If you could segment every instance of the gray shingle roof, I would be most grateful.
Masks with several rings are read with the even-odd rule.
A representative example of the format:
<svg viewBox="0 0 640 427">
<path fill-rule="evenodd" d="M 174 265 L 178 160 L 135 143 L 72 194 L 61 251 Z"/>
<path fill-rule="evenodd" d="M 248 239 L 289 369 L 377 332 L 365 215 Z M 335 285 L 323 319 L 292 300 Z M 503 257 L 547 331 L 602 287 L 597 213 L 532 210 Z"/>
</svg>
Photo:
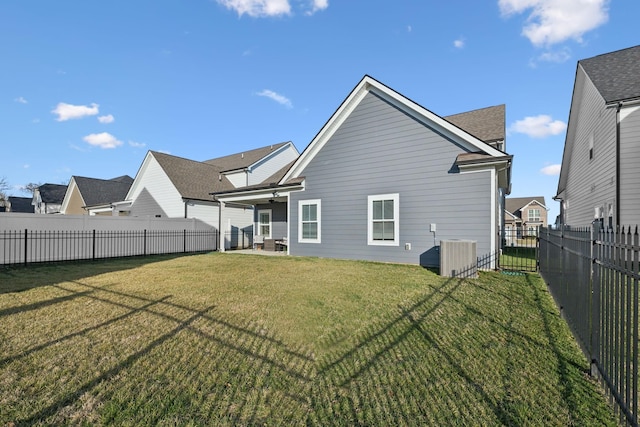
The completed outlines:
<svg viewBox="0 0 640 427">
<path fill-rule="evenodd" d="M 35 213 L 34 207 L 32 204 L 33 198 L 9 196 L 8 200 L 11 205 L 11 212 L 26 213 Z"/>
<path fill-rule="evenodd" d="M 591 58 L 580 60 L 579 63 L 605 100 L 606 103 L 640 98 L 640 46 L 637 46 L 625 49 L 600 55 Z"/>
<path fill-rule="evenodd" d="M 126 197 L 133 180 L 130 176 L 126 175 L 108 180 L 75 176 L 73 178 L 84 200 L 86 206 L 94 206 L 106 204 L 122 200 Z"/>
<path fill-rule="evenodd" d="M 505 104 L 496 106 L 488 107 L 471 111 L 443 117 L 446 120 L 469 133 L 484 142 L 493 142 L 505 139 Z"/>
<path fill-rule="evenodd" d="M 47 203 L 62 204 L 67 189 L 67 185 L 53 184 L 48 183 L 40 186 L 38 188 L 42 202 Z"/>
<path fill-rule="evenodd" d="M 211 200 L 210 193 L 230 190 L 235 188 L 229 180 L 223 175 L 220 167 L 204 162 L 195 161 L 158 152 L 150 151 L 183 198 L 198 200 Z"/>
<path fill-rule="evenodd" d="M 203 162 L 217 167 L 222 172 L 246 168 L 257 162 L 275 150 L 290 142 L 283 142 L 281 143 L 275 144 L 247 151 L 213 159 L 207 160 Z"/>
<path fill-rule="evenodd" d="M 520 216 L 519 210 L 529 203 L 535 200 L 542 205 L 546 206 L 545 200 L 543 196 L 537 196 L 535 197 L 516 197 L 506 198 L 505 203 L 505 210 L 511 213 L 517 217 L 521 217 Z"/>
</svg>

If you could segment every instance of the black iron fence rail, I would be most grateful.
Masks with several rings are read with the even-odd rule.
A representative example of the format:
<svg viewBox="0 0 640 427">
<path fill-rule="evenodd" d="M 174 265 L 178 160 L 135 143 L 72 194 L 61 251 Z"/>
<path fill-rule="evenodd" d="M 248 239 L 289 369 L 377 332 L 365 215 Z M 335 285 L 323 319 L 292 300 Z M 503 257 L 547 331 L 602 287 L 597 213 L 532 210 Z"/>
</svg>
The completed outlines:
<svg viewBox="0 0 640 427">
<path fill-rule="evenodd" d="M 50 262 L 164 254 L 214 251 L 218 249 L 218 230 L 118 230 L 114 231 L 94 230 L 66 231 L 32 230 L 0 230 L 0 265 L 24 264 Z"/>
<path fill-rule="evenodd" d="M 587 357 L 591 360 L 591 372 L 601 379 L 610 397 L 617 407 L 622 421 L 631 426 L 638 426 L 638 395 L 640 391 L 638 377 L 639 350 L 638 345 L 639 334 L 640 292 L 640 235 L 637 228 L 602 229 L 598 223 L 588 228 L 574 228 L 566 227 L 556 230 L 542 228 L 540 235 L 540 272 Z"/>
</svg>

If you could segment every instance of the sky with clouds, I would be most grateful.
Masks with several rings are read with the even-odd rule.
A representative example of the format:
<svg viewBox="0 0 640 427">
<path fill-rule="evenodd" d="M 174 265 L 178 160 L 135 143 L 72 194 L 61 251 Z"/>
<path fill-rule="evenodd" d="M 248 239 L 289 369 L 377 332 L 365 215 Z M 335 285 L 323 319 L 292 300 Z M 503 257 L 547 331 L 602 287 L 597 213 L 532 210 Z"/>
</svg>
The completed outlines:
<svg viewBox="0 0 640 427">
<path fill-rule="evenodd" d="M 72 175 L 108 179 L 126 174 L 135 176 L 148 149 L 201 161 L 288 140 L 301 152 L 366 73 L 437 114 L 443 116 L 506 103 L 507 152 L 514 155 L 512 197 L 544 196 L 553 219 L 558 211 L 555 196 L 577 61 L 638 44 L 634 35 L 640 2 L 625 0 L 499 0 L 476 2 L 457 0 L 442 2 L 413 0 L 355 2 L 323 0 L 151 0 L 93 2 L 70 0 L 64 2 L 7 0 L 0 2 L 0 97 L 2 164 L 0 175 L 11 186 L 10 195 L 27 195 L 19 189 L 29 183 L 67 183 Z"/>
</svg>

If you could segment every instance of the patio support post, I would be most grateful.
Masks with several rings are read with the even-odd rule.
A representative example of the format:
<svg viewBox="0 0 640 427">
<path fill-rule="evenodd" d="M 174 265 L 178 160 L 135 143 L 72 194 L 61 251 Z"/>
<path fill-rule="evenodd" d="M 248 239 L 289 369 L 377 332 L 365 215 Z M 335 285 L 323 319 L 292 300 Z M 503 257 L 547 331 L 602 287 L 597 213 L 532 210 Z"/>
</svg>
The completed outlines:
<svg viewBox="0 0 640 427">
<path fill-rule="evenodd" d="M 219 251 L 224 253 L 225 249 L 225 238 L 226 238 L 225 234 L 226 234 L 223 229 L 223 213 L 225 205 L 225 202 L 219 201 L 219 228 L 218 226 L 219 234 Z"/>
</svg>

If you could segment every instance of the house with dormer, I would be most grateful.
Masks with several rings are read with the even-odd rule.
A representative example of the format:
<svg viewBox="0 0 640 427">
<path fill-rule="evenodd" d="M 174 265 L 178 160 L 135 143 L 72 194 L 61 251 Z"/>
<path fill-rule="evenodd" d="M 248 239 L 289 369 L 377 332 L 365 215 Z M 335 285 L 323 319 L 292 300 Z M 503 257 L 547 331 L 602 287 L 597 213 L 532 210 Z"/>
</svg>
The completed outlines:
<svg viewBox="0 0 640 427">
<path fill-rule="evenodd" d="M 209 225 L 221 231 L 220 235 L 223 248 L 235 247 L 237 239 L 245 234 L 249 240 L 252 234 L 254 210 L 252 205 L 239 203 L 231 204 L 221 213 L 220 203 L 212 198 L 211 191 L 228 191 L 259 184 L 263 181 L 295 160 L 300 155 L 292 142 L 285 142 L 204 161 L 197 161 L 155 151 L 148 151 L 127 193 L 121 200 L 110 204 L 111 214 L 119 216 L 161 218 L 192 218 Z"/>
</svg>

